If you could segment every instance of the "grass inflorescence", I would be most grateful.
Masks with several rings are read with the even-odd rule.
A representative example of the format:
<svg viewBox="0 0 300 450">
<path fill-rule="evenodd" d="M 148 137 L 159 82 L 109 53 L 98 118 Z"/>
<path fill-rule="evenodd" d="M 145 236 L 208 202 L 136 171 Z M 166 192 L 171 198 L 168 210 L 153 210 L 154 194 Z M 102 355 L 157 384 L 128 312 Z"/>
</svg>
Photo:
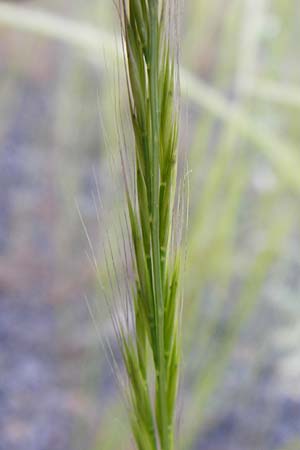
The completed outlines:
<svg viewBox="0 0 300 450">
<path fill-rule="evenodd" d="M 178 235 L 180 208 L 176 202 L 177 168 L 178 115 L 176 104 L 176 68 L 174 50 L 170 44 L 170 31 L 167 23 L 170 9 L 156 0 L 121 0 L 119 5 L 123 36 L 130 115 L 134 138 L 134 175 L 132 183 L 125 182 L 130 235 L 132 240 L 135 280 L 132 287 L 133 332 L 126 333 L 122 325 L 118 326 L 119 342 L 128 379 L 128 397 L 130 406 L 131 426 L 138 450 L 172 450 L 174 446 L 174 424 L 179 374 L 180 344 L 180 323 L 181 297 L 179 291 L 180 267 L 180 255 Z"/>
</svg>

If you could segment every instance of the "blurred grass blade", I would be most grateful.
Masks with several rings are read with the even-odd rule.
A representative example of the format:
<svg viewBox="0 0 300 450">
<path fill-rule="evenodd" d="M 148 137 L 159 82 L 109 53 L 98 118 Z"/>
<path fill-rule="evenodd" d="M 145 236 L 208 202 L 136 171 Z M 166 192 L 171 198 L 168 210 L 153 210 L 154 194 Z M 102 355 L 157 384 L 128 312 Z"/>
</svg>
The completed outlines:
<svg viewBox="0 0 300 450">
<path fill-rule="evenodd" d="M 193 446 L 203 425 L 205 417 L 205 406 L 221 379 L 229 360 L 238 337 L 247 319 L 250 315 L 259 299 L 259 294 L 268 273 L 274 262 L 278 257 L 286 237 L 292 226 L 289 216 L 281 220 L 273 226 L 266 238 L 264 247 L 254 260 L 250 268 L 242 287 L 232 314 L 225 326 L 221 325 L 221 317 L 216 317 L 215 324 L 215 332 L 210 331 L 211 338 L 216 334 L 221 334 L 217 347 L 209 356 L 208 360 L 205 364 L 204 368 L 200 373 L 191 391 L 192 395 L 189 406 L 187 409 L 189 416 L 186 421 L 187 425 L 187 429 L 184 435 L 185 442 L 190 449 Z"/>
<path fill-rule="evenodd" d="M 52 13 L 43 11 L 29 6 L 22 6 L 0 1 L 0 25 L 8 27 L 13 27 L 21 31 L 34 33 L 45 37 L 54 39 L 79 48 L 87 52 L 93 59 L 97 58 L 97 63 L 101 65 L 104 61 L 103 50 L 113 56 L 121 55 L 121 45 L 119 40 L 110 33 L 101 30 L 88 24 L 84 24 Z"/>
<path fill-rule="evenodd" d="M 230 102 L 211 87 L 203 83 L 196 77 L 184 69 L 181 69 L 181 81 L 182 89 L 185 94 L 192 102 L 200 105 L 208 110 L 217 117 L 223 120 L 239 131 L 241 135 L 245 136 L 262 151 L 277 173 L 286 184 L 290 188 L 298 192 L 300 188 L 300 179 L 298 169 L 300 166 L 300 160 L 299 155 L 296 149 L 282 141 L 277 137 L 273 137 L 272 134 L 265 131 L 258 125 L 248 117 L 247 113 L 240 107 L 234 103 Z"/>
</svg>

